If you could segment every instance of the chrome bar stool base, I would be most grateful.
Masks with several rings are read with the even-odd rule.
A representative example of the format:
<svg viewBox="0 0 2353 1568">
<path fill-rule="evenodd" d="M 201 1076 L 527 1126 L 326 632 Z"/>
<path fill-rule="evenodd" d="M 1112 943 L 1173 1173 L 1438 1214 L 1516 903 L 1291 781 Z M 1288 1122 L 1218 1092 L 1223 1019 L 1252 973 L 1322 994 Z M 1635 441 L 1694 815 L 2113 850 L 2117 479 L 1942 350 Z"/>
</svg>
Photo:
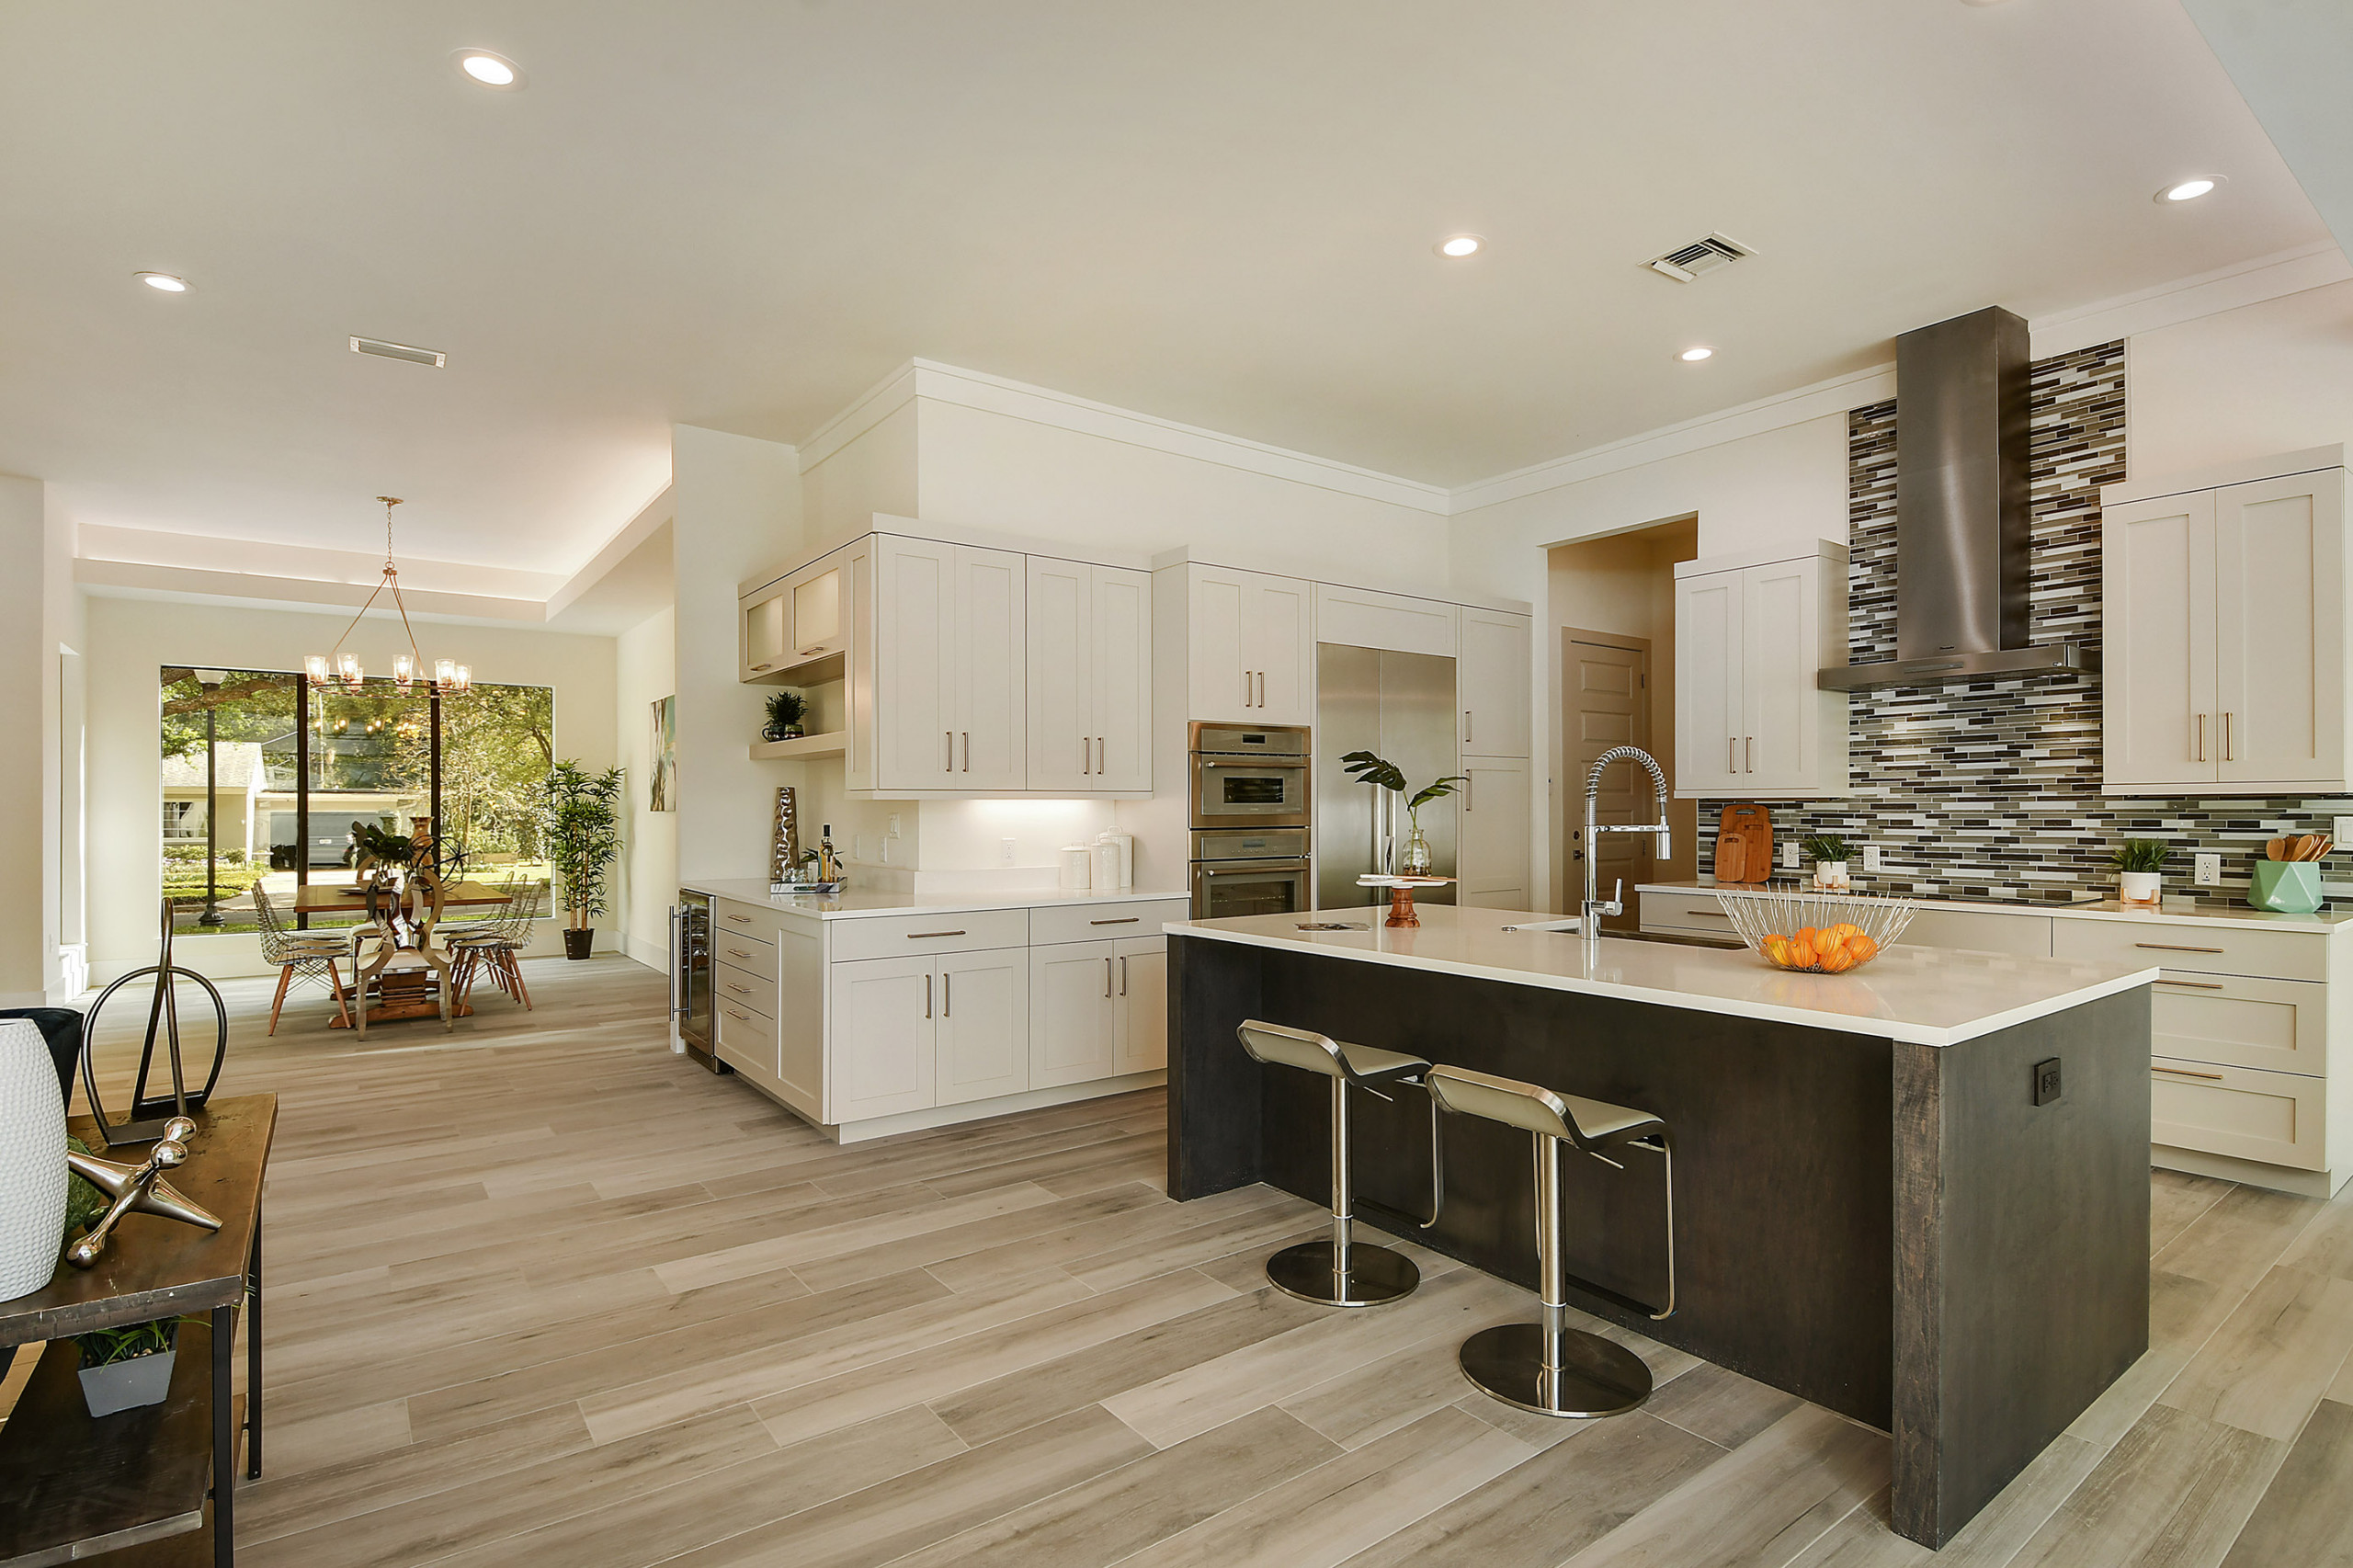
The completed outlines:
<svg viewBox="0 0 2353 1568">
<path fill-rule="evenodd" d="M 1534 1414 L 1563 1417 L 1600 1417 L 1622 1414 L 1643 1404 L 1654 1389 L 1649 1367 L 1626 1347 L 1583 1330 L 1561 1327 L 1548 1355 L 1546 1326 L 1533 1323 L 1513 1323 L 1486 1328 L 1466 1339 L 1459 1349 L 1459 1363 L 1465 1377 L 1484 1394 Z"/>
<path fill-rule="evenodd" d="M 1270 1256 L 1266 1267 L 1267 1278 L 1275 1288 L 1294 1298 L 1330 1307 L 1366 1307 L 1385 1304 L 1411 1294 L 1419 1285 L 1418 1268 L 1409 1258 L 1391 1249 L 1372 1244 L 1351 1242 L 1345 1267 L 1336 1264 L 1336 1247 L 1329 1240 L 1298 1244 Z"/>
</svg>

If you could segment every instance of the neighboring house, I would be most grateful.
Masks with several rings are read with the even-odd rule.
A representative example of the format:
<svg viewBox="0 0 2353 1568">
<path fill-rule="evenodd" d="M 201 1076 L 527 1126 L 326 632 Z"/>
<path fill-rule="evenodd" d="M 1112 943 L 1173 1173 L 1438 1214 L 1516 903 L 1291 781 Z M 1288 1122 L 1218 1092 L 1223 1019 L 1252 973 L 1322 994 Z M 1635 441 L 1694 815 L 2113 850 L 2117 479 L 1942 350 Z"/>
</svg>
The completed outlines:
<svg viewBox="0 0 2353 1568">
<path fill-rule="evenodd" d="M 217 854 L 243 849 L 250 858 L 256 847 L 255 831 L 265 778 L 261 744 L 249 742 L 222 742 L 216 744 L 214 793 L 217 826 L 214 841 Z M 205 751 L 200 747 L 188 755 L 162 760 L 162 834 L 165 844 L 202 844 L 206 835 L 207 770 Z"/>
</svg>

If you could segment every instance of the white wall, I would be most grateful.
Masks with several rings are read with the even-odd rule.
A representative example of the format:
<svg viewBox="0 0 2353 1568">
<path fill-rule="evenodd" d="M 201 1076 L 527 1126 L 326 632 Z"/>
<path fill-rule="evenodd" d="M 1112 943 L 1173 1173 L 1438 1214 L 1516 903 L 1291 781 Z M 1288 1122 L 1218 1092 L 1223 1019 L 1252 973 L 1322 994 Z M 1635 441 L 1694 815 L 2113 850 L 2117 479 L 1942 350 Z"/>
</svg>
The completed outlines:
<svg viewBox="0 0 2353 1568">
<path fill-rule="evenodd" d="M 803 785 L 808 765 L 754 761 L 748 748 L 759 736 L 767 687 L 740 684 L 738 584 L 803 554 L 800 477 L 794 447 L 685 426 L 674 428 L 676 608 L 675 665 L 679 806 L 676 823 L 676 875 L 693 880 L 765 877 L 776 785 Z"/>
<path fill-rule="evenodd" d="M 0 815 L 0 885 L 13 890 L 13 896 L 0 900 L 0 1003 L 12 1006 L 39 1006 L 46 999 L 49 973 L 48 898 L 35 894 L 46 887 L 50 872 L 43 801 L 50 769 L 45 767 L 46 742 L 51 731 L 48 673 L 55 663 L 44 628 L 47 528 L 43 483 L 36 480 L 0 476 L 0 667 L 11 677 L 0 687 L 0 722 L 11 742 L 0 750 L 0 797 L 8 803 Z"/>
<path fill-rule="evenodd" d="M 656 967 L 667 962 L 667 912 L 676 896 L 677 860 L 677 812 L 653 812 L 648 805 L 654 762 L 651 705 L 675 692 L 676 608 L 661 611 L 615 639 L 616 756 L 625 773 L 624 842 L 618 868 L 616 905 L 622 949 L 631 956 Z"/>
<path fill-rule="evenodd" d="M 2353 280 L 2314 289 L 2135 335 L 2128 341 L 2128 461 L 2133 478 L 2150 478 L 2353 439 Z"/>
<path fill-rule="evenodd" d="M 910 517 L 919 516 L 916 480 L 916 404 L 910 399 L 854 440 L 811 464 L 801 475 L 803 523 L 810 554 L 819 553 L 870 529 L 874 513 Z"/>
<path fill-rule="evenodd" d="M 161 782 L 158 671 L 166 664 L 298 671 L 308 653 L 325 651 L 342 632 L 348 617 L 96 597 L 87 602 L 88 818 L 89 916 L 92 976 L 101 982 L 154 960 L 162 884 L 158 844 Z M 610 638 L 430 623 L 418 630 L 428 658 L 450 657 L 468 664 L 479 683 L 547 686 L 555 691 L 556 755 L 598 770 L 616 763 L 614 641 Z M 179 937 L 175 957 L 189 967 L 215 976 L 264 972 L 255 937 L 245 935 Z M 387 665 L 398 626 L 371 617 L 354 635 L 359 648 L 381 650 L 374 664 Z M 552 921 L 543 921 L 539 949 L 557 950 Z M 614 915 L 599 924 L 609 942 Z"/>
</svg>

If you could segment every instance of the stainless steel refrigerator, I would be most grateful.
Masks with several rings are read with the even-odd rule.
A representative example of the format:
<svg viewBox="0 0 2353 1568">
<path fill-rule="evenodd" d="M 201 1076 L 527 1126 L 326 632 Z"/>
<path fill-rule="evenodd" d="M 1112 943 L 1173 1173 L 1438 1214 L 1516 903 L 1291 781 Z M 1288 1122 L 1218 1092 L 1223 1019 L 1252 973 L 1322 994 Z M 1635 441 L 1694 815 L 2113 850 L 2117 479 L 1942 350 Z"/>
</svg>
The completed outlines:
<svg viewBox="0 0 2353 1568">
<path fill-rule="evenodd" d="M 1318 643 L 1316 724 L 1313 732 L 1318 908 L 1342 908 L 1386 902 L 1386 893 L 1356 886 L 1356 878 L 1392 865 L 1392 846 L 1401 851 L 1408 828 L 1403 797 L 1357 781 L 1345 771 L 1341 759 L 1349 751 L 1369 750 L 1396 764 L 1415 791 L 1436 778 L 1456 772 L 1456 661 L 1449 657 Z M 1457 799 L 1449 795 L 1423 807 L 1420 824 L 1434 851 L 1434 875 L 1457 875 Z M 1416 903 L 1454 903 L 1457 889 L 1450 885 L 1416 895 Z"/>
</svg>

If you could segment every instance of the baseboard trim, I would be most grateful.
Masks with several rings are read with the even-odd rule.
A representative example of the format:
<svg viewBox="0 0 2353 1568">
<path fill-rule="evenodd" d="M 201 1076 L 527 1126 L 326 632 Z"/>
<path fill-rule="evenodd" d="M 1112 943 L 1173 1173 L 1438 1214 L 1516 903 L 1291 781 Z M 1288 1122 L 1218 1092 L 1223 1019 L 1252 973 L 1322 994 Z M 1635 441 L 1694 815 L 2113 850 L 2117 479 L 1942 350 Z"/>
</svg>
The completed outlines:
<svg viewBox="0 0 2353 1568">
<path fill-rule="evenodd" d="M 2353 1167 L 2341 1171 L 2311 1171 L 2164 1145 L 2152 1145 L 2152 1165 L 2157 1167 L 2232 1181 L 2240 1184 L 2323 1199 L 2330 1199 L 2353 1177 Z"/>
<path fill-rule="evenodd" d="M 976 1121 L 1162 1086 L 1166 1081 L 1165 1071 L 1149 1072 L 836 1125 L 817 1122 L 754 1075 L 738 1069 L 736 1075 L 744 1084 L 777 1102 L 834 1142 L 847 1145 L 905 1133 Z"/>
</svg>

